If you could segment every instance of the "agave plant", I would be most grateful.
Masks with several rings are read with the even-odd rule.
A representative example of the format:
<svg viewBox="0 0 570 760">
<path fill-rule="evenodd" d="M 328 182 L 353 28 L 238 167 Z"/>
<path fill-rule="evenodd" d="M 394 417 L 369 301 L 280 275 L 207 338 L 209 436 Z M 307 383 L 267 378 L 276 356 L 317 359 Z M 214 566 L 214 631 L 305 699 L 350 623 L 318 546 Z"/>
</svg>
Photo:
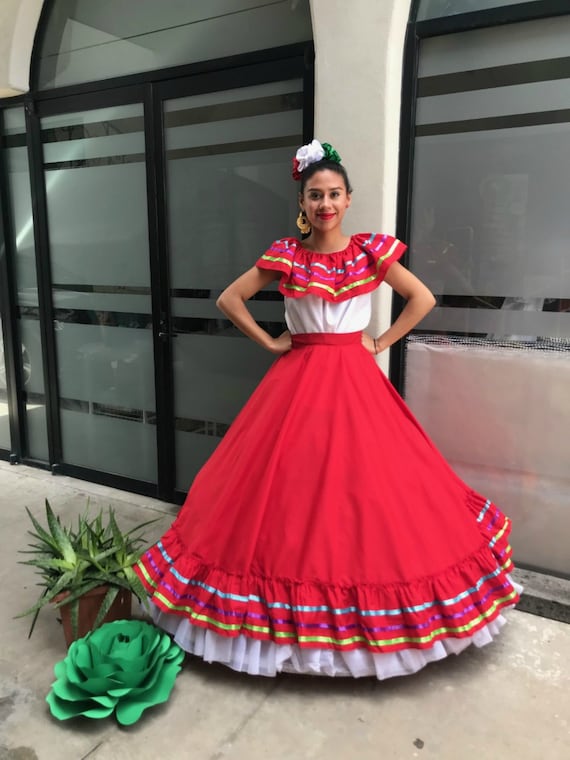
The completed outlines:
<svg viewBox="0 0 570 760">
<path fill-rule="evenodd" d="M 87 512 L 78 516 L 76 527 L 64 525 L 45 499 L 47 526 L 43 527 L 26 507 L 34 529 L 27 532 L 35 539 L 21 553 L 35 555 L 20 563 L 34 567 L 42 579 L 39 584 L 44 589 L 36 603 L 15 617 L 34 615 L 29 633 L 31 637 L 40 610 L 50 602 L 56 608 L 71 604 L 70 613 L 73 636 L 77 637 L 78 625 L 79 601 L 82 596 L 97 587 L 108 586 L 92 628 L 100 626 L 121 589 L 131 591 L 148 609 L 147 594 L 132 568 L 143 552 L 144 537 L 140 533 L 141 529 L 156 521 L 151 520 L 136 526 L 126 533 L 121 531 L 116 522 L 114 510 L 109 506 L 106 521 L 102 508 L 95 517 L 90 517 Z"/>
</svg>

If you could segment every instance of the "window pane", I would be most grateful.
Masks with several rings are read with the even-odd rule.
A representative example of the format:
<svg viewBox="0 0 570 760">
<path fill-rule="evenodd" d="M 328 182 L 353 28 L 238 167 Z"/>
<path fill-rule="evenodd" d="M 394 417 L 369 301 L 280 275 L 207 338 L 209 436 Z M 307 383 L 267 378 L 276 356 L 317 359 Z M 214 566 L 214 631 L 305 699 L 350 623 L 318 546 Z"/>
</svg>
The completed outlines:
<svg viewBox="0 0 570 760">
<path fill-rule="evenodd" d="M 280 231 L 294 230 L 297 194 L 287 181 L 293 148 L 302 142 L 302 81 L 294 80 L 166 101 L 165 110 L 170 271 L 173 323 L 177 338 L 173 341 L 177 470 L 176 487 L 185 491 L 274 358 L 243 337 L 218 311 L 214 302 L 224 286 L 252 265 Z M 250 302 L 251 313 L 276 335 L 284 329 L 282 299 L 275 289 Z"/>
<path fill-rule="evenodd" d="M 309 0 L 191 0 L 170 0 L 166 2 L 146 0 L 60 0 L 53 4 L 47 23 L 40 54 L 40 88 L 52 88 L 207 60 L 304 41 L 312 39 Z"/>
<path fill-rule="evenodd" d="M 567 252 L 570 228 L 566 199 L 570 160 L 570 68 L 560 42 L 570 34 L 569 17 L 428 39 L 421 48 L 415 152 L 410 267 L 436 293 L 437 305 L 406 343 L 406 400 L 455 468 L 473 487 L 497 501 L 513 519 L 513 541 L 520 561 L 556 572 L 570 572 L 565 536 L 570 532 L 570 512 L 565 495 L 570 489 L 567 461 L 567 431 L 570 425 L 570 263 Z"/>
<path fill-rule="evenodd" d="M 448 16 L 505 6 L 526 4 L 530 0 L 422 0 L 418 14 L 417 20 L 423 20 L 432 18 Z"/>
<path fill-rule="evenodd" d="M 142 104 L 138 104 L 42 118 L 49 233 L 63 450 L 64 462 L 146 481 L 156 482 L 156 431 L 153 350 L 147 220 L 146 178 Z"/>
</svg>

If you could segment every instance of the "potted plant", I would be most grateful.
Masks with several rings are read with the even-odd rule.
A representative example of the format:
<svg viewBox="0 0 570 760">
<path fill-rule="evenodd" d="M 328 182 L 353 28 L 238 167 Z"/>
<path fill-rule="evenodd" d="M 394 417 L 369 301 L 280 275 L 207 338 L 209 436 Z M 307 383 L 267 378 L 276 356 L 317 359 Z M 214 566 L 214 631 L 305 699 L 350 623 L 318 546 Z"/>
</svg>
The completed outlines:
<svg viewBox="0 0 570 760">
<path fill-rule="evenodd" d="M 133 568 L 143 550 L 140 546 L 145 543 L 140 530 L 156 520 L 147 521 L 124 533 L 118 527 L 113 509 L 109 506 L 106 518 L 102 509 L 93 517 L 86 512 L 78 516 L 76 525 L 65 526 L 54 512 L 46 498 L 46 512 L 47 526 L 43 527 L 26 508 L 34 529 L 28 532 L 34 539 L 22 553 L 34 555 L 21 563 L 34 567 L 40 575 L 43 590 L 36 604 L 16 617 L 34 615 L 29 633 L 31 637 L 40 610 L 48 603 L 61 611 L 67 645 L 110 620 L 130 617 L 132 593 L 148 608 L 147 595 Z"/>
</svg>

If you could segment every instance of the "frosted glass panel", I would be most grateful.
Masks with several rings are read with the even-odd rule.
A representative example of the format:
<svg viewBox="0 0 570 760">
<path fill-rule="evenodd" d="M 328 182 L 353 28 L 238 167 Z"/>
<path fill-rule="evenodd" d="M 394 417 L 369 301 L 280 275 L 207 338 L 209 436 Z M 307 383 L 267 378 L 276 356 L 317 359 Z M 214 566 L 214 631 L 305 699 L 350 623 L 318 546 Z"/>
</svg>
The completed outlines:
<svg viewBox="0 0 570 760">
<path fill-rule="evenodd" d="M 176 0 L 165 2 L 150 0 L 58 0 L 48 18 L 40 54 L 40 88 L 50 88 L 147 71 L 285 45 L 312 39 L 309 0 Z"/>
<path fill-rule="evenodd" d="M 270 353 L 262 351 L 256 344 L 243 338 L 221 336 L 214 338 L 204 335 L 179 335 L 175 343 L 175 393 L 177 401 L 177 417 L 212 420 L 220 423 L 229 424 L 254 390 L 262 373 L 266 371 L 275 359 Z"/>
<path fill-rule="evenodd" d="M 545 336 L 570 342 L 570 315 L 567 311 L 560 313 L 544 313 L 542 309 L 546 299 L 519 298 L 517 299 L 504 299 L 501 307 L 497 309 L 473 308 L 435 308 L 422 322 L 422 330 L 445 331 L 456 333 L 475 333 L 511 339 L 522 339 L 530 341 L 543 340 Z M 508 306 L 518 306 L 509 310 Z"/>
<path fill-rule="evenodd" d="M 66 115 L 67 126 L 62 123 L 63 116 L 49 117 L 42 120 L 50 234 L 52 281 L 59 285 L 80 284 L 117 285 L 117 270 L 120 270 L 121 283 L 131 287 L 148 286 L 148 252 L 146 212 L 146 177 L 142 107 L 138 105 Z"/>
<path fill-rule="evenodd" d="M 415 271 L 438 294 L 557 299 L 570 297 L 570 218 L 565 198 L 570 166 L 570 124 L 420 137 L 416 140 L 414 198 L 411 242 Z"/>
<path fill-rule="evenodd" d="M 568 36 L 570 28 L 570 16 L 557 16 L 557 17 L 519 23 L 509 26 L 507 35 L 503 26 L 486 28 L 455 34 L 429 38 L 422 41 L 418 72 L 420 77 L 431 77 L 446 73 L 466 73 L 463 78 L 469 78 L 473 84 L 473 76 L 465 72 L 473 72 L 478 69 L 532 62 L 542 63 L 552 60 L 555 69 L 563 63 L 557 60 L 566 58 L 568 53 Z M 490 72 L 496 74 L 501 72 Z"/>
<path fill-rule="evenodd" d="M 60 370 L 60 393 L 64 398 L 89 400 L 89 402 L 109 405 L 114 407 L 154 410 L 154 386 L 147 380 L 153 376 L 153 357 L 152 334 L 150 329 L 134 329 L 106 323 L 103 318 L 100 324 L 94 325 L 58 322 L 56 333 L 58 359 Z M 101 311 L 104 316 L 109 312 Z"/>
<path fill-rule="evenodd" d="M 185 490 L 195 477 L 207 458 L 213 453 L 221 438 L 213 432 L 206 437 L 202 430 L 198 433 L 190 432 L 186 430 L 175 430 L 175 443 L 177 458 L 183 462 L 183 475 L 179 476 L 177 484 L 179 488 Z"/>
<path fill-rule="evenodd" d="M 546 111 L 565 110 L 570 102 L 570 79 L 559 79 L 551 82 L 540 81 L 535 83 L 501 87 L 430 97 L 419 98 L 416 119 L 418 125 L 456 122 L 518 114 L 542 113 Z"/>
<path fill-rule="evenodd" d="M 156 447 L 156 427 L 143 419 L 136 420 L 110 416 L 105 409 L 94 406 L 87 410 L 82 408 L 62 408 L 60 413 L 62 436 L 65 443 L 64 458 L 67 463 L 149 482 L 157 482 Z"/>
<path fill-rule="evenodd" d="M 535 349 L 522 351 L 518 348 L 456 340 L 436 341 L 418 337 L 408 343 L 406 363 L 407 368 L 406 395 L 407 402 L 456 471 L 476 489 L 490 497 L 503 508 L 513 521 L 512 542 L 519 560 L 560 573 L 569 572 L 568 537 L 570 533 L 568 450 L 568 426 L 570 419 L 570 360 L 565 353 Z"/>
<path fill-rule="evenodd" d="M 23 108 L 11 108 L 3 111 L 4 131 L 4 135 L 9 135 L 25 133 L 25 114 Z"/>
<path fill-rule="evenodd" d="M 15 258 L 13 262 L 16 282 L 16 301 L 18 309 L 17 327 L 21 345 L 20 357 L 25 406 L 26 449 L 25 455 L 33 459 L 48 461 L 49 457 L 47 438 L 46 409 L 43 376 L 43 361 L 40 331 L 33 219 L 25 130 L 24 108 L 12 108 L 4 111 L 4 123 L 7 136 L 4 153 L 7 170 L 8 198 L 15 244 Z"/>
<path fill-rule="evenodd" d="M 168 164 L 171 277 L 175 288 L 211 288 L 219 290 L 254 262 L 260 249 L 265 250 L 276 230 L 292 230 L 296 213 L 296 198 L 283 168 L 290 162 L 292 149 L 302 142 L 302 82 L 294 81 L 271 84 L 169 101 L 165 105 L 166 143 Z"/>
<path fill-rule="evenodd" d="M 221 289 L 253 264 L 274 238 L 295 232 L 296 194 L 288 179 L 291 155 L 302 139 L 302 82 L 295 80 L 177 99 L 165 103 L 171 293 L 173 325 L 177 338 L 173 340 L 177 462 L 176 487 L 185 489 L 272 362 L 273 357 L 242 337 L 214 306 Z M 283 307 L 280 296 L 273 288 L 249 303 L 252 313 L 270 332 L 277 334 L 283 329 Z"/>
<path fill-rule="evenodd" d="M 154 370 L 148 242 L 145 156 L 142 104 L 47 117 L 42 120 L 51 263 L 63 451 L 64 462 L 151 482 L 157 481 Z"/>
<path fill-rule="evenodd" d="M 6 150 L 6 157 L 13 224 L 17 253 L 15 263 L 19 306 L 30 307 L 38 306 L 36 266 L 35 261 L 34 231 L 32 215 L 31 196 L 28 168 L 27 147 L 13 147 Z"/>
<path fill-rule="evenodd" d="M 493 8 L 508 6 L 525 4 L 525 0 L 422 0 L 418 14 L 418 20 L 423 20 L 431 18 L 454 15 Z"/>
</svg>

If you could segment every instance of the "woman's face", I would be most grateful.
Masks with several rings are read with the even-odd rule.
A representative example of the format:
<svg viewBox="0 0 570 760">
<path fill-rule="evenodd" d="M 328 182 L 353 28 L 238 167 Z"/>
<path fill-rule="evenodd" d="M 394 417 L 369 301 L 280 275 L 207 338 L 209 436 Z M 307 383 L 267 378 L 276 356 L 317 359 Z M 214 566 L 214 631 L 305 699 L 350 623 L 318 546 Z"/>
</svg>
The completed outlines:
<svg viewBox="0 0 570 760">
<path fill-rule="evenodd" d="M 346 188 L 342 175 L 329 169 L 324 169 L 313 174 L 307 182 L 303 192 L 299 197 L 299 202 L 313 228 L 323 232 L 329 232 L 340 226 L 345 213 L 351 202 L 351 197 Z"/>
</svg>

